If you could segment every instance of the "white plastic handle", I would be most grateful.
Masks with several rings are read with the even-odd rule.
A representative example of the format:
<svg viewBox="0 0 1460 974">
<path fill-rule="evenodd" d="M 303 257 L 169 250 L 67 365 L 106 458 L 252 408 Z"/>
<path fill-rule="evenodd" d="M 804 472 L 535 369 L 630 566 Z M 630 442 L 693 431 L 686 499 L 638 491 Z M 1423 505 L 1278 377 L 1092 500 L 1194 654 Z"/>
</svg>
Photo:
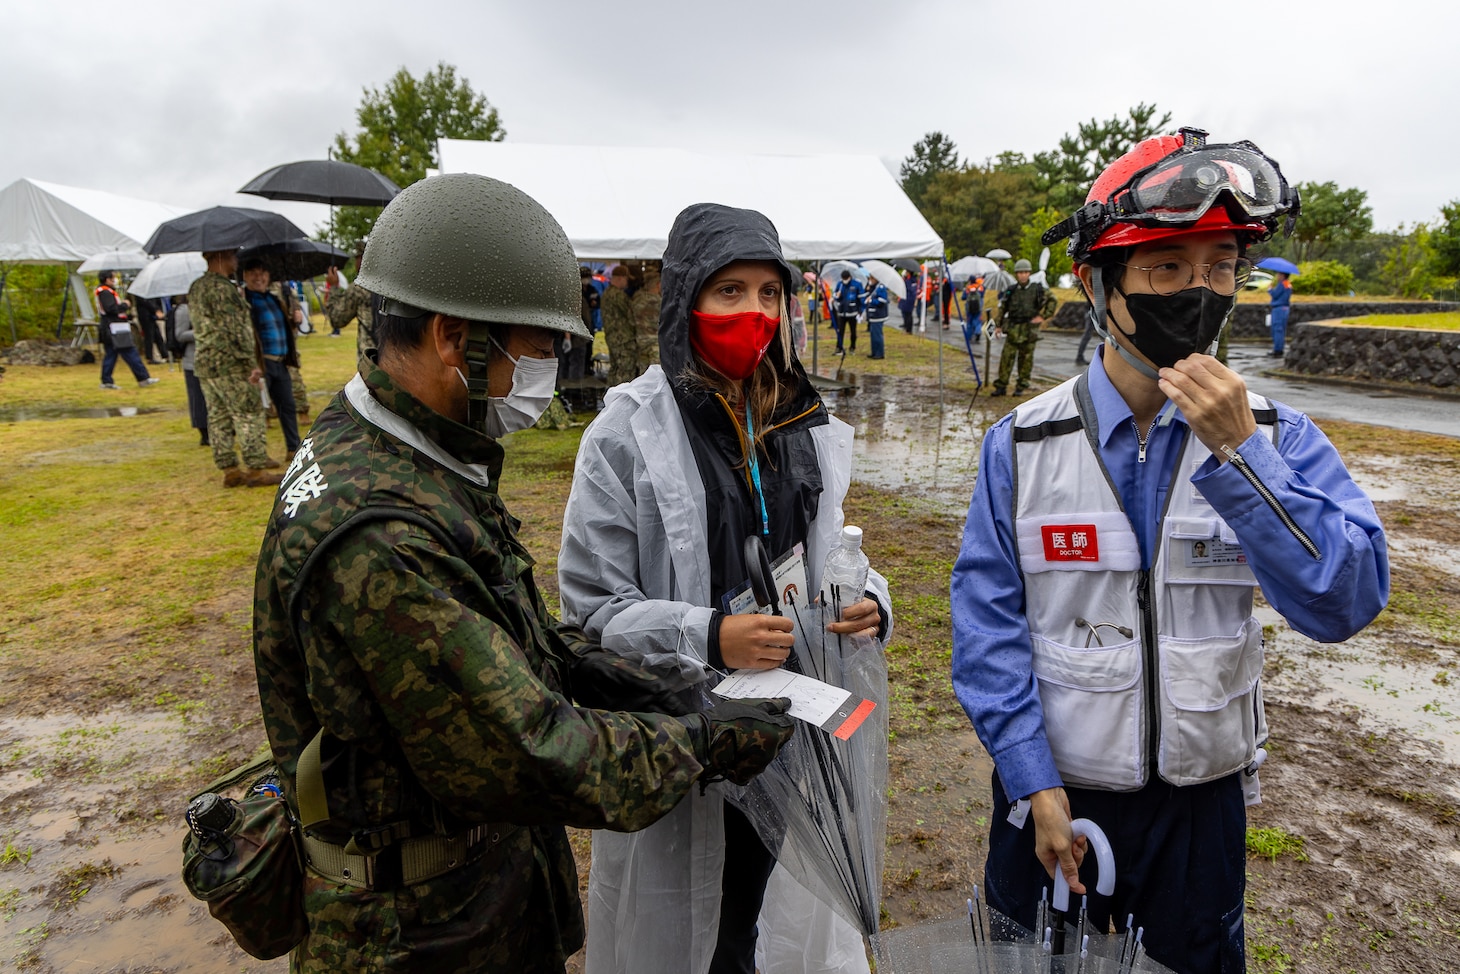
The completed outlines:
<svg viewBox="0 0 1460 974">
<path fill-rule="evenodd" d="M 1113 893 L 1115 882 L 1115 873 L 1113 851 L 1105 833 L 1092 821 L 1084 818 L 1071 821 L 1070 826 L 1073 838 L 1085 837 L 1095 852 L 1098 868 L 1096 890 L 1107 897 Z M 1062 913 L 1068 911 L 1070 890 L 1062 868 L 1057 865 L 1055 871 L 1055 883 L 1051 905 L 1053 909 Z"/>
</svg>

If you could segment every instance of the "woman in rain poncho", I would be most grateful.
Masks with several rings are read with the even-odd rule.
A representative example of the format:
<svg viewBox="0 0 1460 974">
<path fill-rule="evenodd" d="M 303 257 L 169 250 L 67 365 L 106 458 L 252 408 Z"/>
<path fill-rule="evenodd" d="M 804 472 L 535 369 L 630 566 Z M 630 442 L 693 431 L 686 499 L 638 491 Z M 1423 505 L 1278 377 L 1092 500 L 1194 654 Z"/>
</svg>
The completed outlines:
<svg viewBox="0 0 1460 974">
<path fill-rule="evenodd" d="M 725 597 L 748 579 L 742 546 L 749 535 L 759 535 L 773 562 L 800 543 L 806 550 L 810 592 L 819 590 L 822 567 L 843 526 L 842 504 L 850 479 L 852 429 L 829 414 L 791 349 L 787 295 L 794 274 L 784 260 L 775 227 L 759 212 L 698 203 L 677 216 L 664 257 L 659 366 L 609 392 L 604 411 L 583 436 L 564 524 L 559 573 L 563 618 L 613 650 L 679 674 L 687 707 L 702 707 L 721 670 L 780 666 L 793 645 L 790 621 L 776 616 L 724 614 Z M 595 832 L 589 891 L 588 974 L 695 974 L 754 971 L 758 915 L 764 972 L 867 970 L 860 935 L 781 871 L 746 819 L 718 785 L 690 799 L 650 829 L 631 835 Z M 872 571 L 869 597 L 848 608 L 833 631 L 873 633 L 884 642 L 892 627 L 886 581 Z"/>
</svg>

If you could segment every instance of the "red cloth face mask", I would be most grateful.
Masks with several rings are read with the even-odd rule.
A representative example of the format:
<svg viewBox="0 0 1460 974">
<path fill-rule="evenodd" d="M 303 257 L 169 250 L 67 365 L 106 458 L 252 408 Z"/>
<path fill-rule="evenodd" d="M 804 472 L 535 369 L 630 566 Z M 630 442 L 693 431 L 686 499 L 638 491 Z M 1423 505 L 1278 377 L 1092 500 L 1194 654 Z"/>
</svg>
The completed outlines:
<svg viewBox="0 0 1460 974">
<path fill-rule="evenodd" d="M 716 315 L 692 311 L 690 341 L 695 352 L 705 363 L 732 380 L 739 381 L 749 377 L 760 363 L 779 328 L 780 319 L 767 317 L 763 312 L 754 311 L 725 315 Z"/>
</svg>

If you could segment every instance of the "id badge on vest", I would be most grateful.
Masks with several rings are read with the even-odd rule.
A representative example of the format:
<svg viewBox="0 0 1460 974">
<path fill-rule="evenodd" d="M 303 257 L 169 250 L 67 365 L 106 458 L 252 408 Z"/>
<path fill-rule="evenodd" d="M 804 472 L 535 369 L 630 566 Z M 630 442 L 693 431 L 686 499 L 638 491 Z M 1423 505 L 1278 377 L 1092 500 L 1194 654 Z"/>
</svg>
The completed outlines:
<svg viewBox="0 0 1460 974">
<path fill-rule="evenodd" d="M 811 601 L 803 543 L 797 543 L 792 549 L 772 561 L 772 576 L 774 580 L 778 599 L 785 613 L 794 617 L 790 611 L 793 606 L 805 608 Z M 758 613 L 765 614 L 770 613 L 770 607 L 758 607 L 748 579 L 740 586 L 721 595 L 720 600 L 722 611 L 728 614 Z"/>
</svg>

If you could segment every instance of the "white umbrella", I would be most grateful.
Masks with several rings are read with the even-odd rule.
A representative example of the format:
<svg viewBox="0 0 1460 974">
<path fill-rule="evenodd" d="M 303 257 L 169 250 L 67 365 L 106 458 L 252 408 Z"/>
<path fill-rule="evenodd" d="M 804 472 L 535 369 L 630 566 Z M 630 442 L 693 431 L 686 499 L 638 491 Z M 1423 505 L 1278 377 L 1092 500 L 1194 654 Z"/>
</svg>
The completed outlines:
<svg viewBox="0 0 1460 974">
<path fill-rule="evenodd" d="M 865 282 L 867 275 L 866 270 L 849 260 L 835 260 L 823 264 L 820 275 L 820 279 L 830 283 L 840 279 L 842 271 L 850 271 L 853 277 L 861 282 Z"/>
<path fill-rule="evenodd" d="M 162 255 L 149 262 L 137 276 L 127 290 L 138 297 L 157 298 L 185 294 L 192 283 L 206 272 L 206 264 L 200 252 L 183 252 Z"/>
<path fill-rule="evenodd" d="M 961 282 L 976 277 L 986 277 L 999 271 L 998 265 L 992 260 L 985 257 L 973 256 L 967 256 L 952 263 L 949 268 L 952 281 Z"/>
<path fill-rule="evenodd" d="M 139 251 L 107 251 L 93 255 L 81 264 L 77 271 L 84 273 L 93 273 L 104 269 L 119 270 L 137 270 L 146 266 L 151 259 L 147 254 Z"/>
<path fill-rule="evenodd" d="M 867 260 L 861 265 L 861 269 L 865 271 L 871 276 L 876 278 L 879 283 L 885 285 L 890 293 L 894 295 L 900 300 L 906 297 L 906 288 L 905 283 L 900 274 L 893 268 L 884 262 L 876 260 Z"/>
<path fill-rule="evenodd" d="M 1008 251 L 1001 248 L 996 248 L 989 251 L 985 256 L 990 259 L 995 260 L 1006 260 L 1010 259 L 1012 255 Z"/>
</svg>

